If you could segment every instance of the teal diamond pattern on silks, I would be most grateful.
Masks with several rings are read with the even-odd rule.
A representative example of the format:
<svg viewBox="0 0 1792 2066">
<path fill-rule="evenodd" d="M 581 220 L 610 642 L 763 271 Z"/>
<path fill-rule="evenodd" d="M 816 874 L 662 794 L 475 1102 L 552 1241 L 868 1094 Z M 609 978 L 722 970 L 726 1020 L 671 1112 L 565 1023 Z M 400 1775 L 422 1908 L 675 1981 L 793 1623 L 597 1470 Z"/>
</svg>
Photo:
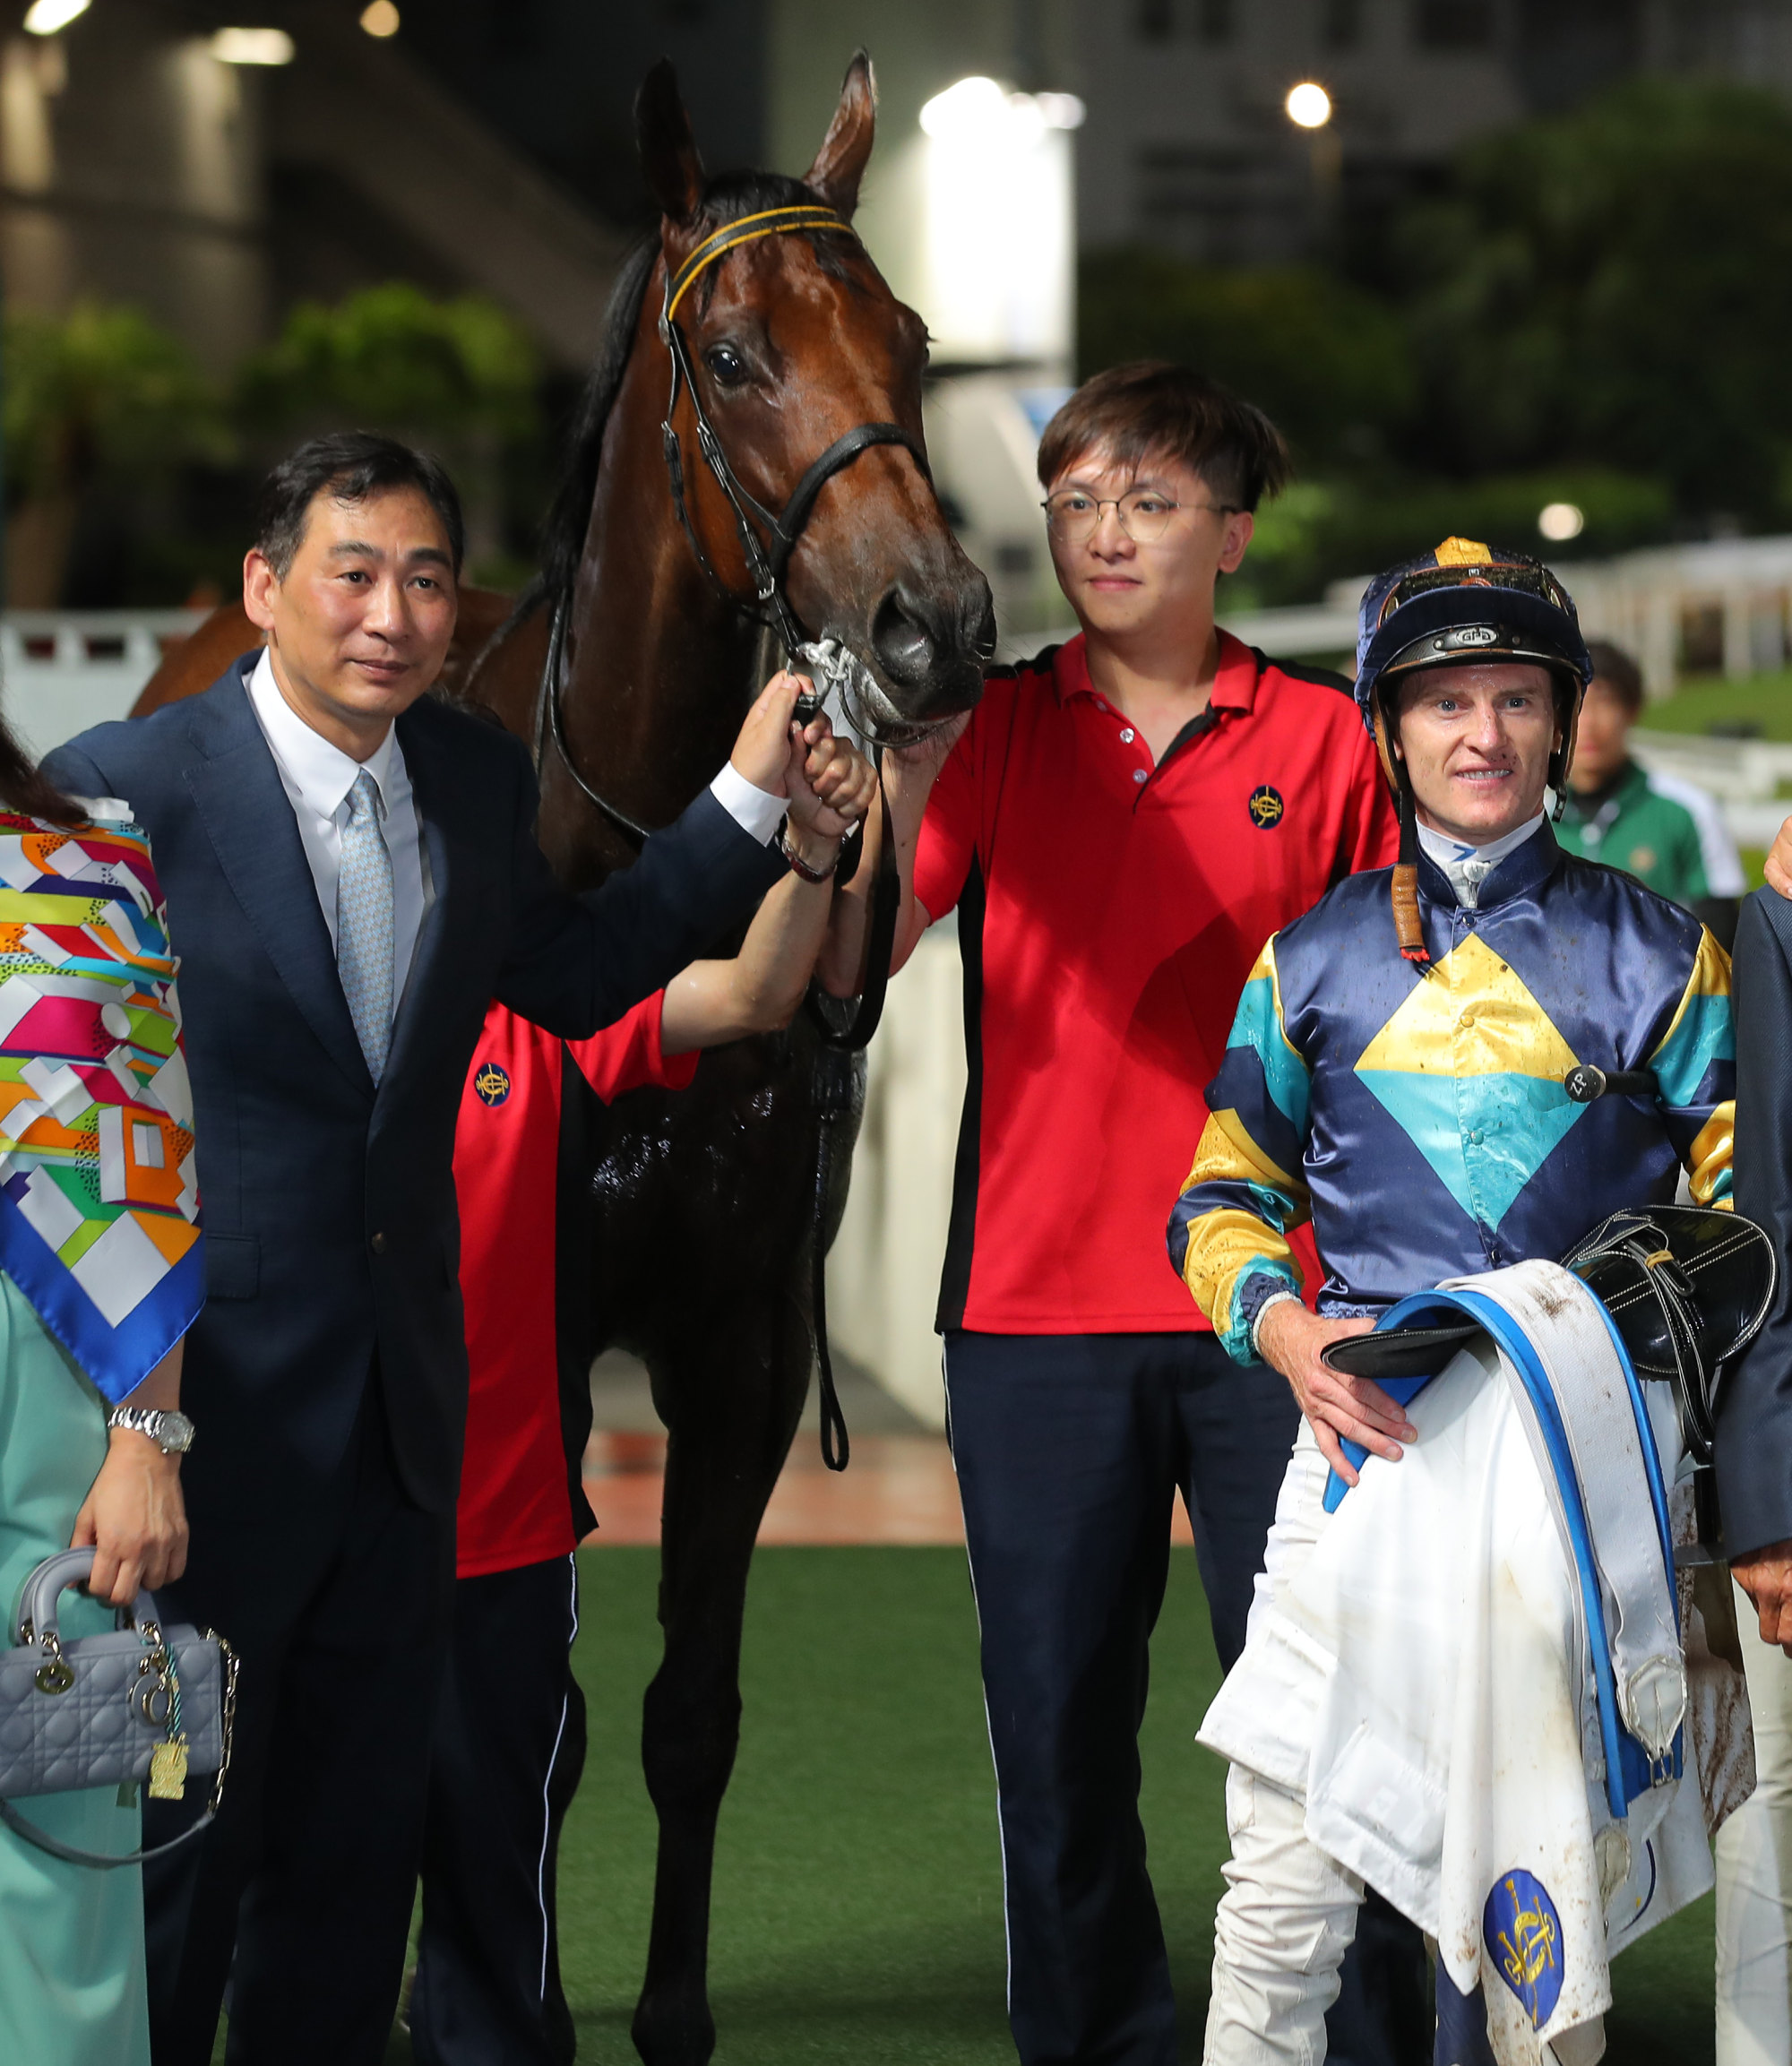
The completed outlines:
<svg viewBox="0 0 1792 2066">
<path fill-rule="evenodd" d="M 1587 1107 L 1570 1101 L 1559 1083 L 1518 1073 L 1489 1073 L 1455 1078 L 1417 1072 L 1358 1070 L 1358 1078 L 1411 1140 L 1469 1218 L 1496 1228 L 1519 1195 Z"/>
</svg>

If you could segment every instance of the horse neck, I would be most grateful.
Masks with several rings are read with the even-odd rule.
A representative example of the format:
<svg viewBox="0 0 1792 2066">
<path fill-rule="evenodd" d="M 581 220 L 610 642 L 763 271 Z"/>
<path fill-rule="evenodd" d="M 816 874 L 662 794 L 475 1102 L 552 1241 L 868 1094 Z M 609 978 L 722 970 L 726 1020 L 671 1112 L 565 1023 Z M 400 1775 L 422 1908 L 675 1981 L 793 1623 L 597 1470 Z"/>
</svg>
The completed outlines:
<svg viewBox="0 0 1792 2066">
<path fill-rule="evenodd" d="M 668 823 L 711 780 L 729 753 L 757 682 L 761 628 L 718 594 L 699 566 L 672 502 L 660 432 L 668 373 L 651 315 L 659 300 L 650 281 L 631 357 L 605 433 L 596 491 L 568 620 L 563 716 L 567 749 L 583 778 L 627 815 L 650 827 Z M 580 798 L 583 814 L 600 823 L 595 806 Z M 697 454 L 686 449 L 686 482 Z"/>
</svg>

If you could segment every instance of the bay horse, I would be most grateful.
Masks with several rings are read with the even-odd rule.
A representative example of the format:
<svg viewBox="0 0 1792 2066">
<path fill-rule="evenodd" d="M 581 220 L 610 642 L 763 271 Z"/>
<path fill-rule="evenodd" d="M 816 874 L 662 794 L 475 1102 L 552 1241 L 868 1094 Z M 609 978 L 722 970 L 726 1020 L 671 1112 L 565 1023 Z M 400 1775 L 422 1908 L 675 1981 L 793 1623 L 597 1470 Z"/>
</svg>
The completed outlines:
<svg viewBox="0 0 1792 2066">
<path fill-rule="evenodd" d="M 831 641 L 847 661 L 856 715 L 875 736 L 907 737 L 975 703 L 995 639 L 990 590 L 952 537 L 926 470 L 920 406 L 926 326 L 894 297 L 849 226 L 875 133 L 872 71 L 863 51 L 851 62 L 828 134 L 802 181 L 760 172 L 707 178 L 668 63 L 650 73 L 635 104 L 641 161 L 663 216 L 619 274 L 573 437 L 564 481 L 544 529 L 542 578 L 442 692 L 489 710 L 535 750 L 541 782 L 538 839 L 561 881 L 585 890 L 634 859 L 643 831 L 668 823 L 711 780 L 777 655 L 770 630 Z M 806 1018 L 786 1030 L 706 1053 L 687 1090 L 633 1092 L 605 1108 L 567 1068 L 561 1158 L 560 1323 L 569 1387 L 584 1394 L 592 1356 L 614 1344 L 643 1359 L 668 1435 L 659 1605 L 665 1653 L 644 1699 L 642 1759 L 659 1832 L 648 1966 L 631 2033 L 647 2066 L 702 2066 L 715 2048 L 706 1975 L 715 1829 L 739 1739 L 738 1669 L 747 1574 L 759 1524 L 797 1429 L 817 1356 L 811 1271 L 838 1227 L 863 1099 L 863 1058 L 845 1065 Z M 711 245 L 718 255 L 697 266 L 663 335 L 668 288 Z M 154 685 L 141 707 L 205 686 L 210 676 Z M 824 1132 L 837 1141 L 819 1202 L 816 1175 Z"/>
<path fill-rule="evenodd" d="M 634 828 L 667 824 L 712 778 L 773 658 L 757 606 L 776 541 L 763 517 L 788 507 L 812 463 L 861 426 L 905 434 L 862 446 L 821 486 L 788 558 L 782 594 L 799 627 L 856 658 L 858 707 L 874 731 L 926 726 L 973 704 L 995 642 L 991 594 L 951 534 L 924 464 L 920 410 L 926 336 L 919 317 L 897 301 L 847 226 L 873 144 L 875 99 L 864 54 L 853 59 L 826 139 L 803 181 L 755 173 L 706 179 L 669 65 L 648 75 L 635 109 L 642 161 L 663 219 L 620 275 L 545 547 L 539 593 L 470 667 L 462 688 L 537 749 L 543 792 L 538 838 L 561 880 L 584 889 L 634 858 Z M 846 1112 L 831 1114 L 821 1037 L 801 1018 L 788 1031 L 711 1051 L 684 1093 L 634 1092 L 605 1109 L 569 1069 L 563 1150 L 563 1287 L 590 1297 L 586 1315 L 562 1317 L 581 1384 L 594 1350 L 617 1344 L 644 1359 L 668 1436 L 659 1611 L 666 1647 L 644 1701 L 642 1756 L 660 1833 L 648 1966 L 631 2033 L 647 2066 L 702 2066 L 715 2046 L 705 1980 L 715 1829 L 739 1738 L 738 1668 L 747 1573 L 758 1526 L 796 1431 L 816 1357 L 811 1264 L 838 1227 L 863 1097 L 863 1063 L 849 1074 Z M 661 337 L 668 283 L 713 241 L 725 254 L 696 274 L 673 315 L 682 335 Z M 843 1137 L 820 1215 L 814 1195 L 822 1133 L 831 1123 Z M 818 209 L 836 221 L 744 240 L 784 211 Z M 702 450 L 701 412 L 749 507 L 731 500 Z M 543 626 L 558 610 L 557 665 L 543 676 Z M 689 380 L 673 383 L 674 349 L 682 343 Z"/>
</svg>

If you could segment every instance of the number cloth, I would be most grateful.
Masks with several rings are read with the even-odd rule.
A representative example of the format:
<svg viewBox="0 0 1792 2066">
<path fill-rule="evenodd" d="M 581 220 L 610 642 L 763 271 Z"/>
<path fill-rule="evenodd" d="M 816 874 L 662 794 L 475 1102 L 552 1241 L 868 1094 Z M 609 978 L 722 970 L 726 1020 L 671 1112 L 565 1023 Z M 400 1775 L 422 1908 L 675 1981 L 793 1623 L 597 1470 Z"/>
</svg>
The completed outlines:
<svg viewBox="0 0 1792 2066">
<path fill-rule="evenodd" d="M 1219 1067 L 1233 1010 L 1262 938 L 1301 914 L 1351 871 L 1392 861 L 1398 837 L 1386 783 L 1341 677 L 1307 676 L 1222 634 L 1210 702 L 1155 763 L 1142 737 L 1090 684 L 1081 636 L 1013 671 L 996 671 L 935 788 L 919 837 L 915 893 L 935 922 L 956 908 L 965 974 L 969 1076 L 938 1324 L 1007 1334 L 1184 1331 L 1206 1328 L 1160 1259 L 1163 1221 L 1208 1113 L 1200 1089 Z"/>
<path fill-rule="evenodd" d="M 1748 1734 L 1733 1671 L 1711 1657 L 1682 1596 L 1693 1692 L 1681 1779 L 1669 1769 L 1613 1816 L 1581 1592 L 1564 1541 L 1557 1471 L 1540 1465 L 1515 1401 L 1523 1390 L 1502 1349 L 1483 1335 L 1453 1358 L 1408 1408 L 1419 1436 L 1395 1467 L 1374 1458 L 1336 1514 L 1323 1512 L 1324 1460 L 1305 1426 L 1286 1476 L 1245 1650 L 1202 1724 L 1198 1740 L 1228 1759 L 1266 1819 L 1262 1829 L 1232 1814 L 1234 1857 L 1216 1926 L 1215 2005 L 1207 2029 L 1210 2066 L 1260 2060 L 1265 2001 L 1278 2038 L 1317 2025 L 1363 1884 L 1373 1886 L 1434 1939 L 1458 2018 L 1484 2029 L 1498 2066 L 1597 2058 L 1600 2019 L 1612 2002 L 1607 1960 L 1712 1885 L 1706 1813 L 1718 1822 L 1753 1780 L 1734 1770 L 1733 1747 Z M 1633 1459 L 1617 1470 L 1595 1432 L 1633 1414 L 1626 1382 L 1597 1300 L 1554 1264 L 1532 1261 L 1461 1282 L 1503 1309 L 1531 1345 L 1555 1409 L 1568 1424 L 1598 1572 L 1629 1551 L 1658 1593 L 1653 1626 L 1679 1661 L 1659 1516 Z M 1671 1481 L 1680 1454 L 1671 1388 L 1650 1382 L 1634 1430 Z M 1325 1914 L 1325 1955 L 1307 1959 L 1289 1933 L 1317 1907 Z M 1602 1473 L 1628 1494 L 1602 1503 L 1590 1489 Z"/>
<path fill-rule="evenodd" d="M 466 1445 L 457 1513 L 457 1576 L 464 1578 L 506 1571 L 571 1554 L 576 1539 L 568 1493 L 568 1460 L 562 1432 L 556 1329 L 556 1177 L 564 1053 L 569 1055 L 601 1099 L 648 1084 L 677 1089 L 691 1082 L 698 1055 L 665 1055 L 661 1043 L 662 991 L 589 1039 L 564 1042 L 493 1002 L 462 1092 L 452 1165 L 461 1226 L 460 1277 L 470 1369 Z"/>
<path fill-rule="evenodd" d="M 111 1403 L 131 1393 L 197 1317 L 205 1295 L 192 1111 L 164 905 L 147 841 L 125 804 L 108 799 L 88 804 L 92 822 L 73 831 L 0 812 L 0 1266 L 29 1299 L 48 1330 Z"/>
</svg>

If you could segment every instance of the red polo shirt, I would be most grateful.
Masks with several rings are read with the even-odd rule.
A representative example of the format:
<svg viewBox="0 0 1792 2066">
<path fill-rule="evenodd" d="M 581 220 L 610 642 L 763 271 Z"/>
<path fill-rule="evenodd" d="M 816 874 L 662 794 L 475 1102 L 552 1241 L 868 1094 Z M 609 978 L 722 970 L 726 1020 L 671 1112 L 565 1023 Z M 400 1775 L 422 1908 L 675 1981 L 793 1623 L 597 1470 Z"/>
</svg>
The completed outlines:
<svg viewBox="0 0 1792 2066">
<path fill-rule="evenodd" d="M 1188 1331 L 1208 1326 L 1167 1259 L 1166 1224 L 1208 1115 L 1201 1091 L 1218 1070 L 1244 981 L 1264 942 L 1347 874 L 1395 858 L 1397 823 L 1372 743 L 1339 676 L 1305 676 L 1222 635 L 1212 701 L 1154 767 L 1147 744 L 1090 686 L 1081 636 L 1017 671 L 995 675 L 935 788 L 919 837 L 915 891 L 934 920 L 957 907 L 965 973 L 969 1072 L 939 1314 L 941 1327 L 1015 1333 Z"/>
<path fill-rule="evenodd" d="M 465 1453 L 457 1516 L 457 1576 L 467 1577 L 509 1570 L 569 1554 L 575 1545 L 561 1422 L 556 1335 L 556 1198 L 564 1048 L 605 1101 L 647 1083 L 682 1089 L 695 1072 L 697 1054 L 667 1057 L 661 1049 L 661 992 L 588 1041 L 564 1042 L 493 1002 L 462 1092 L 452 1166 L 461 1226 L 461 1279 L 470 1376 Z"/>
</svg>

